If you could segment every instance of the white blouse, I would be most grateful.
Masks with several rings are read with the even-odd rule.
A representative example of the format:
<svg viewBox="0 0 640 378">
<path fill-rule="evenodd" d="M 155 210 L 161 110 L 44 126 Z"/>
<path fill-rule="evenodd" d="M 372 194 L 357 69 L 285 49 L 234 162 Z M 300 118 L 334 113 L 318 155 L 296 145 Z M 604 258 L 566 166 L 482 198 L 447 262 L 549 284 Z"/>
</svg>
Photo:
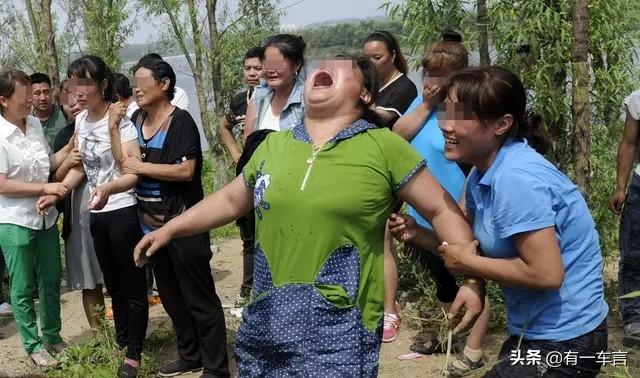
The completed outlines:
<svg viewBox="0 0 640 378">
<path fill-rule="evenodd" d="M 36 117 L 28 116 L 26 120 L 26 135 L 16 126 L 0 115 L 0 174 L 6 174 L 8 179 L 29 183 L 47 183 L 50 172 L 50 163 L 49 159 L 50 149 L 44 135 L 40 121 Z M 0 194 L 0 224 L 11 224 L 37 230 L 47 229 L 54 225 L 58 214 L 54 206 L 49 208 L 47 214 L 43 216 L 38 213 L 36 206 L 39 196 L 29 197 L 11 197 Z"/>
</svg>

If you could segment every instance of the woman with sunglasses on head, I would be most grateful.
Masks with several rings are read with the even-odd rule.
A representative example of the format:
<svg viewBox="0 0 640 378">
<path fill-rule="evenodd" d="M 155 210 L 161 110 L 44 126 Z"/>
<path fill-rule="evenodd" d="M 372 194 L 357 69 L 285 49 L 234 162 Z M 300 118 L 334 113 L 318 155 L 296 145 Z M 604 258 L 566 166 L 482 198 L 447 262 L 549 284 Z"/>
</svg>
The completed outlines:
<svg viewBox="0 0 640 378">
<path fill-rule="evenodd" d="M 526 113 L 526 94 L 520 79 L 510 71 L 497 67 L 481 67 L 457 71 L 443 88 L 446 115 L 439 122 L 445 141 L 445 157 L 450 160 L 475 166 L 466 185 L 467 216 L 477 240 L 462 246 L 443 245 L 438 248 L 448 268 L 496 281 L 502 286 L 509 320 L 509 337 L 501 348 L 499 360 L 486 377 L 596 376 L 601 368 L 597 355 L 607 350 L 607 304 L 603 298 L 602 261 L 598 234 L 585 200 L 576 185 L 543 156 L 551 144 L 538 115 Z M 403 240 L 411 240 L 429 250 L 437 248 L 438 240 L 405 215 L 391 220 L 394 234 Z M 558 367 L 545 364 L 549 355 L 570 353 L 576 356 L 577 363 L 572 364 L 565 359 Z M 510 356 L 527 356 L 531 353 L 540 355 L 542 363 L 521 365 L 513 362 Z"/>
<path fill-rule="evenodd" d="M 367 121 L 371 117 L 369 108 L 377 92 L 375 68 L 365 56 L 349 59 L 332 59 L 324 62 L 310 76 L 305 85 L 305 104 L 308 112 L 304 122 L 287 131 L 270 133 L 257 149 L 239 177 L 189 210 L 143 238 L 136 249 L 136 261 L 141 264 L 172 240 L 219 227 L 247 213 L 255 204 L 256 224 L 255 274 L 251 302 L 244 310 L 243 321 L 235 339 L 239 374 L 243 377 L 285 376 L 336 376 L 375 377 L 377 372 L 383 310 L 383 237 L 387 219 L 397 198 L 413 204 L 433 223 L 440 236 L 456 244 L 471 240 L 471 234 L 460 210 L 429 173 L 422 158 L 400 137 Z M 467 307 L 460 329 L 481 312 L 483 294 L 478 284 L 461 287 L 455 305 Z"/>
<path fill-rule="evenodd" d="M 60 335 L 61 326 L 60 313 L 60 291 L 61 265 L 58 233 L 56 223 L 58 212 L 54 209 L 45 210 L 41 204 L 67 194 L 68 187 L 60 183 L 48 183 L 49 176 L 66 158 L 73 145 L 68 144 L 57 153 L 52 154 L 39 120 L 30 116 L 32 101 L 30 77 L 21 71 L 15 70 L 0 74 L 0 246 L 5 259 L 10 279 L 10 293 L 14 316 L 22 343 L 27 353 L 36 365 L 47 368 L 57 364 L 45 347 L 49 347 L 56 352 L 61 352 L 66 346 Z M 38 288 L 41 337 L 38 332 L 33 296 L 33 286 L 37 282 Z"/>
</svg>

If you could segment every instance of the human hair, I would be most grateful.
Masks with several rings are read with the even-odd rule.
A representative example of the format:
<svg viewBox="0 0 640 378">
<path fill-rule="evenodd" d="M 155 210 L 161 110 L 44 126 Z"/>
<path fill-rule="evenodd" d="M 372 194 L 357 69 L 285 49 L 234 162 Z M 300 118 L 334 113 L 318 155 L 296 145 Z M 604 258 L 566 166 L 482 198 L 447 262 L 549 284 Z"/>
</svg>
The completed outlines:
<svg viewBox="0 0 640 378">
<path fill-rule="evenodd" d="M 269 47 L 276 47 L 284 57 L 297 67 L 297 73 L 301 70 L 305 63 L 304 54 L 306 47 L 306 43 L 302 37 L 289 34 L 280 34 L 271 36 L 266 39 L 263 45 L 263 52 Z"/>
<path fill-rule="evenodd" d="M 106 80 L 107 84 L 102 93 L 105 101 L 112 102 L 114 97 L 113 88 L 113 79 L 111 70 L 100 57 L 92 55 L 87 55 L 73 61 L 69 66 L 67 72 L 68 77 L 74 76 L 80 79 L 89 79 L 95 82 L 100 88 L 102 82 Z"/>
<path fill-rule="evenodd" d="M 30 75 L 30 80 L 32 85 L 34 84 L 45 83 L 49 85 L 50 88 L 52 86 L 50 77 L 46 74 L 37 72 Z"/>
<path fill-rule="evenodd" d="M 120 73 L 113 73 L 113 85 L 114 97 L 118 95 L 118 100 L 128 99 L 133 95 L 133 91 L 129 80 L 126 76 Z"/>
<path fill-rule="evenodd" d="M 149 60 L 163 60 L 162 56 L 160 54 L 156 53 L 149 53 L 147 54 L 146 54 L 140 58 L 137 64 L 139 64 L 145 62 Z"/>
<path fill-rule="evenodd" d="M 262 47 L 258 46 L 256 47 L 250 48 L 245 54 L 243 59 L 243 63 L 244 62 L 249 59 L 254 58 L 258 58 L 259 60 L 263 60 L 264 58 L 264 50 Z"/>
<path fill-rule="evenodd" d="M 447 73 L 464 68 L 468 66 L 468 56 L 469 54 L 467 50 L 460 41 L 446 40 L 443 39 L 429 46 L 422 61 L 422 66 L 425 71 L 430 72 L 439 72 L 444 71 Z"/>
<path fill-rule="evenodd" d="M 525 138 L 532 147 L 541 154 L 547 153 L 551 146 L 550 139 L 540 115 L 526 111 L 526 92 L 519 77 L 507 69 L 495 66 L 483 66 L 463 69 L 454 73 L 443 88 L 443 93 L 455 92 L 458 101 L 469 105 L 471 109 L 477 116 L 482 124 L 496 120 L 507 114 L 511 114 L 513 118 L 513 124 L 509 132 L 508 137 Z"/>
<path fill-rule="evenodd" d="M 0 97 L 10 98 L 14 94 L 16 87 L 16 82 L 26 86 L 31 85 L 30 76 L 20 70 L 11 70 L 1 73 L 0 74 Z M 4 114 L 4 111 L 0 105 L 0 114 Z"/>
<path fill-rule="evenodd" d="M 139 62 L 130 70 L 133 74 L 141 68 L 147 69 L 151 72 L 153 77 L 159 85 L 164 80 L 169 79 L 169 86 L 166 92 L 168 100 L 171 101 L 174 97 L 175 93 L 176 75 L 170 64 L 161 59 L 149 58 L 145 59 L 146 56 L 139 60 Z"/>
<path fill-rule="evenodd" d="M 58 89 L 59 93 L 68 93 L 70 92 L 69 87 L 69 79 L 64 79 L 60 81 Z"/>
<path fill-rule="evenodd" d="M 393 62 L 396 69 L 406 75 L 408 71 L 408 66 L 405 58 L 402 52 L 399 44 L 397 40 L 393 34 L 387 31 L 381 30 L 379 31 L 375 31 L 367 36 L 365 39 L 364 44 L 374 41 L 382 42 L 390 53 L 395 54 L 394 62 Z"/>
<path fill-rule="evenodd" d="M 361 102 L 360 104 L 363 110 L 362 118 L 373 124 L 380 124 L 381 120 L 376 112 L 370 109 L 370 105 L 374 103 L 379 89 L 379 85 L 377 77 L 377 71 L 375 66 L 369 58 L 363 55 L 352 56 L 339 54 L 334 57 L 341 59 L 348 59 L 352 61 L 353 67 L 358 69 L 362 75 L 363 79 L 363 85 L 370 94 L 370 99 L 368 103 Z"/>
</svg>

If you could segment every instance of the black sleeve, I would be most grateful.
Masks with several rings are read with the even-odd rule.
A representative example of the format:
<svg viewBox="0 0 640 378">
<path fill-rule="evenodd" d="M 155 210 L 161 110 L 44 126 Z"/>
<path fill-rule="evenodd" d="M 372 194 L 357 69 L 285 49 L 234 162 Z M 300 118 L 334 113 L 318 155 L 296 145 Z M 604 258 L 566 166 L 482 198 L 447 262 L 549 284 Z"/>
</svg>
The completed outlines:
<svg viewBox="0 0 640 378">
<path fill-rule="evenodd" d="M 66 145 L 68 144 L 70 140 L 73 135 L 75 128 L 73 123 L 72 123 L 59 131 L 56 136 L 54 140 L 54 144 L 53 149 L 55 153 L 62 149 Z"/>
<path fill-rule="evenodd" d="M 246 92 L 242 92 L 235 96 L 231 101 L 229 111 L 226 116 L 227 120 L 232 124 L 237 124 L 236 118 L 240 116 L 245 115 L 247 107 L 246 100 Z"/>
<path fill-rule="evenodd" d="M 177 109 L 174 115 L 169 132 L 167 146 L 169 150 L 168 155 L 168 164 L 176 164 L 196 157 L 202 154 L 201 150 L 200 137 L 196 124 L 189 112 L 181 109 Z"/>
<path fill-rule="evenodd" d="M 413 82 L 405 76 L 403 76 L 396 81 L 391 88 L 386 88 L 389 92 L 385 94 L 381 94 L 381 101 L 377 102 L 377 107 L 395 114 L 391 121 L 385 126 L 392 127 L 400 116 L 404 114 L 411 104 L 417 95 L 417 90 Z"/>
</svg>

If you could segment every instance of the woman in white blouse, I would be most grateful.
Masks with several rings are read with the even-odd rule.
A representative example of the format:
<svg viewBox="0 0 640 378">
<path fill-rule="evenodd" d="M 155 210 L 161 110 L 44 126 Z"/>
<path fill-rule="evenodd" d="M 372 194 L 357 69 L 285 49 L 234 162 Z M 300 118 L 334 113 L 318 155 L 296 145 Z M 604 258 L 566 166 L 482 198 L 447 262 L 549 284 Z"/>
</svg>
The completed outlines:
<svg viewBox="0 0 640 378">
<path fill-rule="evenodd" d="M 64 196 L 68 190 L 62 183 L 48 183 L 49 174 L 66 158 L 71 148 L 71 143 L 56 154 L 51 154 L 39 120 L 29 115 L 32 104 L 30 77 L 21 71 L 14 70 L 0 74 L 0 245 L 7 263 L 11 286 L 10 295 L 18 331 L 27 353 L 38 366 L 49 367 L 55 365 L 56 361 L 45 349 L 45 344 L 58 353 L 66 346 L 61 337 L 60 298 L 61 261 L 58 233 L 56 225 L 57 212 L 54 207 L 43 211 L 37 207 L 39 203 L 53 196 Z M 41 337 L 38 332 L 33 300 L 34 281 L 38 283 Z"/>
</svg>

